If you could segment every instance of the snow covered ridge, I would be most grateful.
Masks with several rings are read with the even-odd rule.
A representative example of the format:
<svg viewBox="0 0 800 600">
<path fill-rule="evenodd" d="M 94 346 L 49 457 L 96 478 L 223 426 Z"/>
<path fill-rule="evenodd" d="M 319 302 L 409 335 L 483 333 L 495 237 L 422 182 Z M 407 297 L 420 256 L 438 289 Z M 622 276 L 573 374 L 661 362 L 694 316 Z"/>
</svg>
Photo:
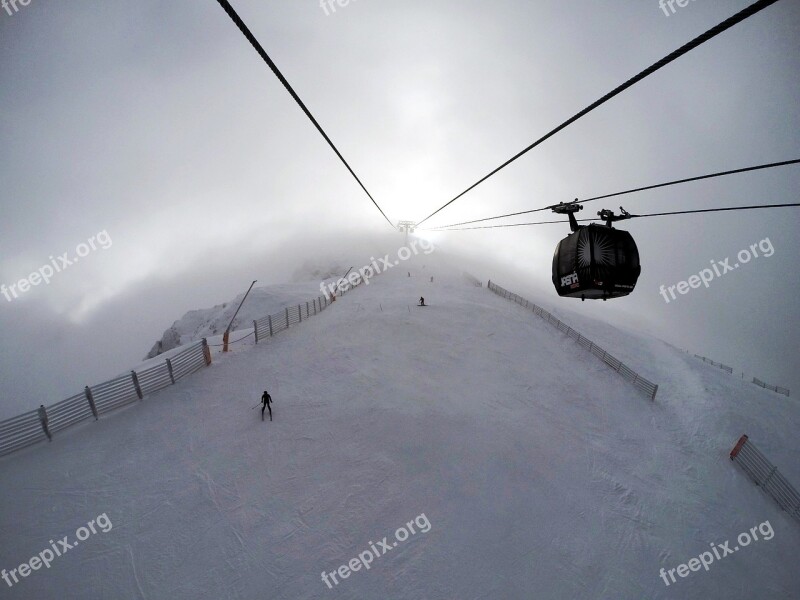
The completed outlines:
<svg viewBox="0 0 800 600">
<path fill-rule="evenodd" d="M 10 570 L 2 569 L 0 576 L 10 588 L 15 584 L 20 582 L 17 574 L 23 578 L 28 577 L 34 571 L 39 569 L 44 565 L 48 570 L 56 557 L 60 557 L 71 549 L 78 546 L 80 541 L 85 541 L 93 534 L 97 534 L 96 524 L 102 533 L 107 533 L 114 527 L 105 512 L 90 521 L 84 526 L 79 527 L 74 534 L 78 541 L 69 544 L 69 537 L 65 536 L 58 542 L 58 547 L 51 538 L 49 542 L 52 549 L 47 548 L 20 565 L 16 568 Z M 10 579 L 14 580 L 13 584 Z"/>
<path fill-rule="evenodd" d="M 145 358 L 153 358 L 163 353 L 191 342 L 220 335 L 224 332 L 244 294 L 240 294 L 231 300 L 213 307 L 189 311 L 167 329 L 147 354 Z M 305 299 L 317 294 L 318 283 L 313 280 L 293 283 L 276 285 L 265 287 L 254 287 L 233 323 L 231 329 L 231 333 L 257 320 L 292 307 L 296 308 L 302 297 L 304 305 Z"/>
<path fill-rule="evenodd" d="M 653 383 L 641 376 L 605 350 L 555 317 L 551 313 L 515 294 L 511 293 L 503 288 L 489 281 L 488 289 L 529 309 L 555 327 L 577 341 L 582 346 L 588 350 L 630 382 L 641 392 L 651 399 L 655 399 L 658 389 L 658 385 Z"/>
</svg>

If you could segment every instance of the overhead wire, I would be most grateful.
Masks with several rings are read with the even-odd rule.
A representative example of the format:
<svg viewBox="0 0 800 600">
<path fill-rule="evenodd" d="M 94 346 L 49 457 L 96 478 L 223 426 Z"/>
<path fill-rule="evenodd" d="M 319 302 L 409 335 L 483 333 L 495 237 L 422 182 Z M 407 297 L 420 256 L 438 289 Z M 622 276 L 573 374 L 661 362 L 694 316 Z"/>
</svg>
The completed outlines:
<svg viewBox="0 0 800 600">
<path fill-rule="evenodd" d="M 326 141 L 357 182 L 392 228 L 396 230 L 396 226 L 392 223 L 329 137 L 321 126 L 264 49 L 231 5 L 227 0 L 216 0 L 225 11 L 286 89 Z"/>
<path fill-rule="evenodd" d="M 705 209 L 697 209 L 681 211 L 674 211 L 658 213 L 640 214 L 631 214 L 621 220 L 650 217 L 715 212 L 775 208 L 800 207 L 800 203 L 787 203 L 785 204 L 757 205 L 738 207 L 728 207 Z M 549 224 L 564 224 L 568 221 L 560 220 L 554 221 L 547 221 L 492 225 L 487 226 L 463 227 L 456 229 L 432 229 L 432 231 L 460 231 L 484 229 L 503 228 Z M 593 219 L 576 219 L 577 222 L 588 222 L 593 221 L 604 220 L 598 217 Z"/>
<path fill-rule="evenodd" d="M 625 82 L 601 98 L 585 108 L 516 154 L 419 222 L 418 226 L 426 221 L 513 162 L 560 131 L 606 102 L 650 75 L 704 43 L 778 1 L 779 0 L 758 0 L 758 1 L 732 16 L 684 45 Z"/>
<path fill-rule="evenodd" d="M 800 159 L 783 161 L 719 172 L 676 180 L 627 190 L 588 198 L 581 200 L 576 199 L 575 204 L 584 204 L 589 202 L 613 197 L 628 194 L 696 181 L 753 171 L 800 163 Z M 540 208 L 478 219 L 437 227 L 435 229 L 454 227 L 470 224 L 543 211 L 551 209 L 554 205 L 550 205 Z"/>
</svg>

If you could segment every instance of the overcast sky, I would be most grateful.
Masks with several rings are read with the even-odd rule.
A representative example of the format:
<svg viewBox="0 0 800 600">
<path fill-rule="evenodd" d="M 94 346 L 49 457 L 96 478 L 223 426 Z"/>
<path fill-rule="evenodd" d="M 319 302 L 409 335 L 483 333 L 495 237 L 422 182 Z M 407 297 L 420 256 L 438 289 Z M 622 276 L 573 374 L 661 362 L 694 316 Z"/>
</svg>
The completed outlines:
<svg viewBox="0 0 800 600">
<path fill-rule="evenodd" d="M 11 301 L 0 295 L 0 416 L 59 399 L 134 365 L 170 325 L 188 310 L 230 300 L 256 277 L 262 285 L 287 281 L 306 261 L 321 262 L 333 255 L 357 257 L 366 240 L 385 245 L 391 229 L 215 0 L 34 1 L 12 14 L 0 9 L 0 283 L 10 285 L 96 236 L 82 259 Z M 419 220 L 549 130 L 663 56 L 750 4 L 749 0 L 695 1 L 666 17 L 655 0 L 600 2 L 564 0 L 421 1 L 351 0 L 349 6 L 323 9 L 316 0 L 233 0 L 233 4 L 392 220 Z M 800 4 L 782 0 L 666 67 L 567 128 L 426 223 L 443 225 L 717 171 L 800 157 Z M 549 280 L 553 248 L 569 228 L 555 225 L 428 234 L 443 250 L 481 259 L 545 302 L 621 322 L 626 320 L 674 344 L 800 392 L 797 208 L 643 219 L 623 224 L 637 238 L 644 272 L 632 297 L 605 303 L 559 300 Z M 582 218 L 621 205 L 633 213 L 797 201 L 800 167 L 790 166 L 586 204 Z M 767 238 L 775 251 L 666 304 L 658 286 L 672 285 Z M 539 213 L 506 222 L 550 219 Z"/>
</svg>

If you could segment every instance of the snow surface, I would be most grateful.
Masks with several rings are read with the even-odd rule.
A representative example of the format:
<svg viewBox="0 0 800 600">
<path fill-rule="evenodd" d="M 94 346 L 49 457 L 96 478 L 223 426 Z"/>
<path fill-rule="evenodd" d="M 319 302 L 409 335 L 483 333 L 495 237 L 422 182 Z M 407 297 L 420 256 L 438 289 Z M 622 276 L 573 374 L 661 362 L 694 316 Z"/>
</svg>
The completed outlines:
<svg viewBox="0 0 800 600">
<path fill-rule="evenodd" d="M 151 358 L 190 342 L 223 334 L 228 325 L 232 323 L 232 331 L 268 315 L 273 314 L 291 306 L 296 306 L 299 301 L 310 301 L 323 294 L 320 288 L 320 281 L 268 286 L 254 286 L 238 313 L 236 311 L 245 296 L 244 292 L 229 302 L 206 309 L 200 309 L 189 311 L 164 332 L 160 341 L 153 346 L 146 358 Z M 230 323 L 235 313 L 237 317 Z"/>
<path fill-rule="evenodd" d="M 9 589 L 0 579 L 0 599 L 260 599 L 345 598 L 358 599 L 743 598 L 800 598 L 800 528 L 727 457 L 738 437 L 745 432 L 797 487 L 800 483 L 800 412 L 797 401 L 754 387 L 657 340 L 584 320 L 573 325 L 661 387 L 652 403 L 584 349 L 533 314 L 469 282 L 458 269 L 434 254 L 404 264 L 346 295 L 321 314 L 264 343 L 214 357 L 214 365 L 132 406 L 68 431 L 43 444 L 0 459 L 0 568 L 11 569 L 104 512 L 113 524 Z M 756 542 L 667 587 L 659 574 L 768 520 L 775 537 Z M 329 590 L 320 574 L 335 570 L 424 512 L 431 525 Z M 274 422 L 262 422 L 255 406 L 264 388 L 274 397 Z M 421 294 L 430 306 L 414 306 Z"/>
</svg>

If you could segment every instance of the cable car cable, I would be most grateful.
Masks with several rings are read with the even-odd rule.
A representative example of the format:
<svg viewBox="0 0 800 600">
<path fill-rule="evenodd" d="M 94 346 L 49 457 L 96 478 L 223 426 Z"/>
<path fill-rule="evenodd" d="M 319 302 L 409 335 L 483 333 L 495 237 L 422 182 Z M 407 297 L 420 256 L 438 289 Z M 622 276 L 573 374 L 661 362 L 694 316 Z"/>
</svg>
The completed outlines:
<svg viewBox="0 0 800 600">
<path fill-rule="evenodd" d="M 789 203 L 787 204 L 758 205 L 739 207 L 729 207 L 706 209 L 701 209 L 644 214 L 632 214 L 627 217 L 628 219 L 649 217 L 673 215 L 728 211 L 746 210 L 770 208 L 800 207 L 800 203 Z M 429 231 L 460 231 L 482 229 L 500 228 L 547 224 L 564 224 L 566 221 L 549 221 L 494 225 L 490 226 L 464 227 L 457 229 L 432 229 Z M 576 219 L 577 222 L 590 222 L 600 220 L 598 219 Z"/>
<path fill-rule="evenodd" d="M 784 161 L 725 171 L 667 182 L 593 197 L 582 200 L 576 201 L 577 204 L 582 204 L 597 200 L 643 191 L 712 178 L 758 170 L 800 163 L 800 159 L 794 159 L 792 160 Z M 553 205 L 540 208 L 473 220 L 454 224 L 440 226 L 443 228 L 471 224 L 508 217 L 528 214 L 551 209 Z"/>
<path fill-rule="evenodd" d="M 279 80 L 333 150 L 373 203 L 393 229 L 397 229 L 391 222 L 350 166 L 326 133 L 297 94 L 258 41 L 227 0 L 217 0 L 220 5 L 230 17 Z"/>
<path fill-rule="evenodd" d="M 663 67 L 691 51 L 695 48 L 767 7 L 777 2 L 779 0 L 758 0 L 758 1 L 692 40 L 686 44 L 639 73 L 575 115 L 521 151 L 489 173 L 418 223 L 420 225 L 479 185 L 504 168 L 540 144 L 571 124 L 614 97 Z"/>
<path fill-rule="evenodd" d="M 707 209 L 700 209 L 681 211 L 677 211 L 658 213 L 653 213 L 638 215 L 630 215 L 629 218 L 638 218 L 662 216 L 688 214 L 715 212 L 730 211 L 747 210 L 771 208 L 800 207 L 800 203 L 792 203 L 788 204 L 757 205 L 740 207 L 731 207 Z"/>
</svg>

